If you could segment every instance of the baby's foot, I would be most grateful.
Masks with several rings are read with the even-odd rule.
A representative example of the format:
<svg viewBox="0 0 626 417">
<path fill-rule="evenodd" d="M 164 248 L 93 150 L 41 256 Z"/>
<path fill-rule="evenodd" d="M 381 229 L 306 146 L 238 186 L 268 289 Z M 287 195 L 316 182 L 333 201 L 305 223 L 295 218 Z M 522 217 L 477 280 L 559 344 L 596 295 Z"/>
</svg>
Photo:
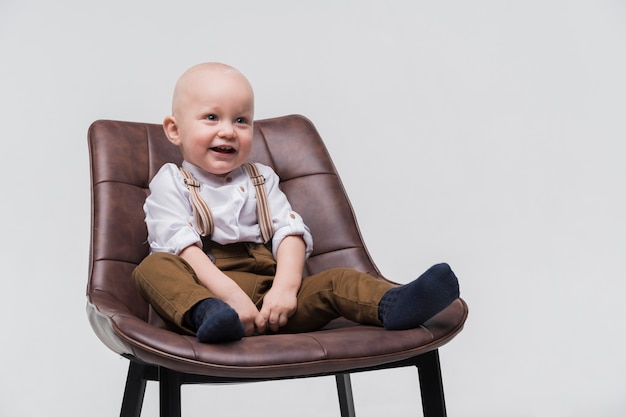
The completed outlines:
<svg viewBox="0 0 626 417">
<path fill-rule="evenodd" d="M 200 342 L 207 343 L 222 343 L 240 340 L 244 335 L 244 328 L 236 311 L 227 304 L 221 300 L 216 298 L 208 298 L 196 304 L 191 310 L 190 315 L 191 322 L 196 330 L 196 336 Z"/>
<path fill-rule="evenodd" d="M 379 306 L 379 317 L 385 329 L 392 330 L 408 329 L 417 327 L 444 309 L 459 297 L 459 288 L 458 281 L 455 275 L 447 264 L 443 263 L 433 266 L 412 282 L 405 285 L 388 290 L 381 299 Z"/>
</svg>

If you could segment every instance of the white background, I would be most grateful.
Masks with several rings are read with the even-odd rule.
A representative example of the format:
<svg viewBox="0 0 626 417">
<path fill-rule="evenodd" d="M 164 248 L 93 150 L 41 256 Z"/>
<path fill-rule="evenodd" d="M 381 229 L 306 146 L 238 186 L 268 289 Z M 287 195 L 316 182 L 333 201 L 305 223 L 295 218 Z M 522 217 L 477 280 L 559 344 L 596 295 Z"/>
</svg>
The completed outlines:
<svg viewBox="0 0 626 417">
<path fill-rule="evenodd" d="M 622 1 L 396 1 L 169 1 L 1 0 L 0 5 L 0 90 L 2 211 L 1 272 L 0 417 L 43 416 L 113 416 L 119 413 L 127 363 L 101 344 L 86 321 L 85 303 L 90 225 L 89 173 L 86 134 L 90 122 L 103 118 L 159 123 L 169 110 L 171 89 L 177 77 L 189 66 L 209 59 L 229 63 L 246 74 L 256 89 L 257 119 L 301 112 L 313 121 L 326 141 L 354 205 L 365 239 L 381 271 L 398 282 L 408 282 L 433 263 L 447 260 L 457 272 L 471 313 L 464 332 L 440 351 L 449 416 L 622 416 L 626 414 L 625 270 L 626 222 L 624 143 L 626 139 L 626 3 Z M 332 378 L 224 387 L 195 386 L 183 388 L 183 416 L 338 416 Z M 357 375 L 353 380 L 358 416 L 421 416 L 415 370 L 406 369 Z M 157 416 L 156 384 L 149 384 L 143 416 Z"/>
</svg>

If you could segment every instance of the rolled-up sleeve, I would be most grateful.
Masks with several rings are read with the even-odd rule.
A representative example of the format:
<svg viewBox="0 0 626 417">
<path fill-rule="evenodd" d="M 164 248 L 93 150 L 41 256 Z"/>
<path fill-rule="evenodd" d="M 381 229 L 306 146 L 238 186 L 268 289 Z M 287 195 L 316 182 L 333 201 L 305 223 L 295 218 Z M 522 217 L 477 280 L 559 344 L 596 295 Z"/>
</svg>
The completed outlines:
<svg viewBox="0 0 626 417">
<path fill-rule="evenodd" d="M 166 252 L 178 255 L 182 250 L 191 245 L 201 246 L 200 236 L 193 227 L 191 223 L 193 217 L 187 189 L 185 188 L 182 176 L 175 164 L 165 164 L 150 183 L 150 194 L 147 198 L 144 205 L 145 219 L 148 231 L 148 241 L 152 252 Z"/>
</svg>

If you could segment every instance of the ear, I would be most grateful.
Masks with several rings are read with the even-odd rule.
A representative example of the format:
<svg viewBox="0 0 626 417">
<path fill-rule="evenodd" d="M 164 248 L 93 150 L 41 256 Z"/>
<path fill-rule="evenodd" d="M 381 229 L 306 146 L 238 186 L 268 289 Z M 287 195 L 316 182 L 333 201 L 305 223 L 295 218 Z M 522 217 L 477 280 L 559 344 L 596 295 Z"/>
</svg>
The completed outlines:
<svg viewBox="0 0 626 417">
<path fill-rule="evenodd" d="M 163 127 L 164 131 L 170 142 L 171 142 L 175 145 L 179 146 L 180 144 L 179 131 L 174 116 L 166 116 L 163 122 Z"/>
</svg>

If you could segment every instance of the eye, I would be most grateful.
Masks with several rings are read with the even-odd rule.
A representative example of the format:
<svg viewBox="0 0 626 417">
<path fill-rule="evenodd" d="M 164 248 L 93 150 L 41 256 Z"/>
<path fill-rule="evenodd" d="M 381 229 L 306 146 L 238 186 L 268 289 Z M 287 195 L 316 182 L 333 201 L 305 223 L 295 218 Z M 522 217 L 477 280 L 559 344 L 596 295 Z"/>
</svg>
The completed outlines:
<svg viewBox="0 0 626 417">
<path fill-rule="evenodd" d="M 240 117 L 235 119 L 235 123 L 240 124 L 247 124 L 247 119 L 243 117 Z"/>
<path fill-rule="evenodd" d="M 209 114 L 205 116 L 205 119 L 211 121 L 215 121 L 217 120 L 217 116 L 214 114 Z"/>
</svg>

